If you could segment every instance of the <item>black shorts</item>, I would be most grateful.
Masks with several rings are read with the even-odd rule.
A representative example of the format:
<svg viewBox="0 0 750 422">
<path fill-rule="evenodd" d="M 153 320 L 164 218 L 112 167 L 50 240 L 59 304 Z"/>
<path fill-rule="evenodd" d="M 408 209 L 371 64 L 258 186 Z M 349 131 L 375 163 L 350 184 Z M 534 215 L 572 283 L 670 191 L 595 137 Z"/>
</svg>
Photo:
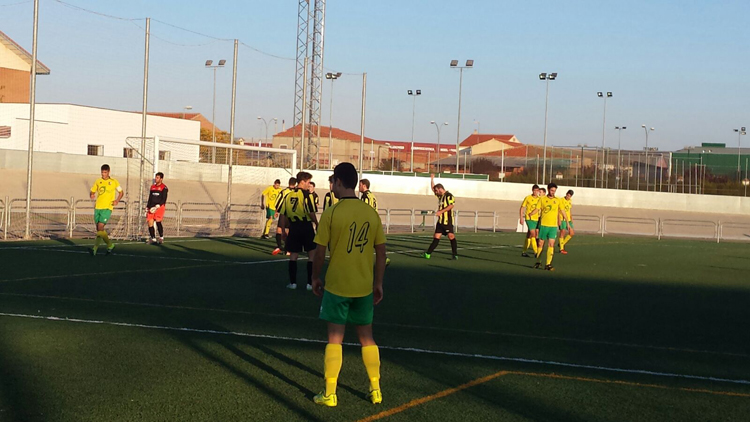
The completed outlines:
<svg viewBox="0 0 750 422">
<path fill-rule="evenodd" d="M 446 225 L 438 223 L 435 229 L 435 233 L 440 233 L 444 235 L 446 235 L 449 233 L 454 233 L 454 226 L 452 225 Z"/>
<path fill-rule="evenodd" d="M 294 253 L 298 253 L 303 251 L 308 252 L 316 248 L 316 244 L 314 243 L 315 233 L 312 222 L 292 222 L 289 227 L 289 232 L 286 239 L 285 248 L 287 252 Z"/>
</svg>

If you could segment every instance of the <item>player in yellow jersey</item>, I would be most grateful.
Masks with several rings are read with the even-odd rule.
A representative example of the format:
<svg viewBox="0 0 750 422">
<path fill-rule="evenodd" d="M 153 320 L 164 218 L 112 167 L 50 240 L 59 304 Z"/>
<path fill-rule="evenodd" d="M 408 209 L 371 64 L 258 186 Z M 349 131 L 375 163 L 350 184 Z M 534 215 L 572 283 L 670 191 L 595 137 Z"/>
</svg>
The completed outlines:
<svg viewBox="0 0 750 422">
<path fill-rule="evenodd" d="M 260 209 L 266 211 L 266 221 L 261 239 L 265 239 L 269 238 L 269 234 L 272 223 L 277 214 L 276 211 L 276 201 L 281 191 L 280 187 L 281 183 L 279 179 L 276 179 L 272 185 L 267 187 L 261 194 L 261 202 Z"/>
<path fill-rule="evenodd" d="M 338 202 L 338 200 L 333 191 L 333 176 L 329 176 L 329 192 L 324 196 L 323 207 L 323 211 L 330 207 L 334 204 Z"/>
<path fill-rule="evenodd" d="M 544 248 L 544 244 L 547 243 L 547 249 L 545 270 L 553 271 L 552 261 L 554 253 L 554 246 L 557 235 L 558 228 L 561 222 L 565 218 L 561 209 L 560 198 L 555 197 L 557 186 L 554 182 L 547 185 L 548 195 L 541 197 L 538 206 L 540 213 L 539 221 L 540 227 L 539 232 L 537 258 L 537 262 L 533 268 L 541 268 L 542 252 Z"/>
<path fill-rule="evenodd" d="M 373 338 L 372 327 L 374 308 L 383 298 L 383 280 L 386 256 L 386 241 L 380 217 L 374 209 L 358 200 L 354 190 L 357 184 L 357 171 L 351 163 L 341 163 L 335 167 L 333 189 L 340 201 L 324 211 L 315 240 L 316 246 L 313 270 L 313 292 L 322 299 L 320 318 L 327 321 L 328 343 L 325 349 L 324 364 L 325 390 L 314 397 L 314 403 L 332 407 L 337 405 L 336 387 L 342 364 L 342 344 L 347 323 L 354 324 L 360 341 L 362 358 L 370 382 L 368 398 L 374 405 L 382 402 L 379 349 Z M 330 261 L 325 277 L 325 286 L 320 278 L 327 248 L 330 249 Z"/>
<path fill-rule="evenodd" d="M 564 248 L 575 234 L 571 210 L 572 208 L 572 197 L 574 194 L 574 190 L 569 190 L 564 198 L 561 199 L 561 205 L 563 213 L 566 217 L 566 221 L 562 221 L 560 228 L 560 239 L 559 243 L 560 253 L 564 255 L 568 253 Z"/>
<path fill-rule="evenodd" d="M 531 247 L 535 255 L 537 251 L 536 239 L 538 235 L 537 221 L 532 217 L 538 213 L 536 208 L 539 200 L 540 192 L 539 186 L 535 184 L 532 188 L 532 194 L 527 196 L 524 200 L 519 211 L 519 224 L 526 224 L 527 228 L 527 233 L 525 242 L 522 253 L 522 257 L 529 257 L 527 250 Z"/>
<path fill-rule="evenodd" d="M 299 254 L 303 251 L 308 252 L 309 258 L 307 265 L 307 290 L 312 290 L 312 267 L 314 260 L 313 250 L 317 247 L 314 241 L 315 235 L 314 225 L 318 224 L 315 207 L 308 189 L 312 174 L 305 172 L 299 172 L 296 177 L 297 186 L 285 195 L 278 210 L 282 227 L 289 227 L 289 232 L 286 239 L 285 246 L 286 252 L 290 253 L 289 270 L 290 283 L 286 287 L 290 289 L 296 289 L 297 261 Z"/>
<path fill-rule="evenodd" d="M 90 251 L 92 256 L 96 256 L 98 248 L 103 241 L 107 246 L 107 255 L 111 254 L 115 245 L 109 238 L 108 234 L 105 230 L 105 226 L 108 222 L 114 207 L 118 205 L 124 194 L 123 190 L 118 181 L 110 177 L 110 166 L 106 164 L 101 166 L 101 178 L 96 180 L 90 191 L 90 199 L 96 199 L 94 214 L 94 220 L 97 230 L 97 235 L 94 246 Z"/>
<path fill-rule="evenodd" d="M 277 226 L 275 238 L 277 247 L 272 251 L 272 255 L 278 255 L 282 250 L 282 239 L 286 236 L 286 232 L 287 228 L 282 225 L 282 220 L 283 219 L 279 218 Z M 281 190 L 277 197 L 275 205 L 276 216 L 280 215 L 278 211 L 280 208 L 285 195 L 290 191 L 296 187 L 297 181 L 295 177 L 291 177 L 288 181 L 288 187 Z"/>
<path fill-rule="evenodd" d="M 361 179 L 359 185 L 359 191 L 361 194 L 360 198 L 364 202 L 371 206 L 371 207 L 377 211 L 378 207 L 377 200 L 373 193 L 370 190 L 370 181 L 367 179 Z"/>
</svg>

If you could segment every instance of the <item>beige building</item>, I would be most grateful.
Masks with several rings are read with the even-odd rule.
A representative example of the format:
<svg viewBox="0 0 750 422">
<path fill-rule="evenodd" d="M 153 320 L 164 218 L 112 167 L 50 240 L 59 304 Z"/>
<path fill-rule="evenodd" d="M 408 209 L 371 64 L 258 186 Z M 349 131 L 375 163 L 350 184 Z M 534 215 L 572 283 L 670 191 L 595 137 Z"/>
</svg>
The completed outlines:
<svg viewBox="0 0 750 422">
<path fill-rule="evenodd" d="M 30 99 L 30 80 L 32 60 L 32 55 L 11 39 L 7 35 L 0 31 L 0 103 L 28 103 Z M 50 74 L 50 69 L 37 60 L 37 75 L 46 75 Z"/>
</svg>

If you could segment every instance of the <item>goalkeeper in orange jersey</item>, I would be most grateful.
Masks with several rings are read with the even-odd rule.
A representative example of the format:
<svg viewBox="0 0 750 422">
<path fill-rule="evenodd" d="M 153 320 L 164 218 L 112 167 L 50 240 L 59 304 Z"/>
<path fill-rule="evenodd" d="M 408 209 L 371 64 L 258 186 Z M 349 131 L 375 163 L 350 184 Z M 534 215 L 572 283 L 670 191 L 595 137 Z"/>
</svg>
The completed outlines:
<svg viewBox="0 0 750 422">
<path fill-rule="evenodd" d="M 146 214 L 150 237 L 147 243 L 154 244 L 163 244 L 164 238 L 164 231 L 162 223 L 164 217 L 166 206 L 168 192 L 168 188 L 163 182 L 164 173 L 158 172 L 155 176 L 153 185 L 151 185 L 148 202 L 146 208 Z M 158 230 L 159 236 L 157 241 L 154 225 L 155 223 Z"/>
</svg>

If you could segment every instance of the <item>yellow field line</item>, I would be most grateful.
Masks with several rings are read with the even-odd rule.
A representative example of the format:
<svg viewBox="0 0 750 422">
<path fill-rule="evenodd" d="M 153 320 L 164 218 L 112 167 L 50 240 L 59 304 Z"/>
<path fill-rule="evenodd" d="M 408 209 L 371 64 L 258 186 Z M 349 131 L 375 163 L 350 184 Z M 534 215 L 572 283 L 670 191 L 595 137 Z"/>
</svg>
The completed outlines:
<svg viewBox="0 0 750 422">
<path fill-rule="evenodd" d="M 750 398 L 750 394 L 702 389 L 678 387 L 672 387 L 656 384 L 648 384 L 633 382 L 614 380 L 607 380 L 581 377 L 567 376 L 551 373 L 539 373 L 527 372 L 509 371 L 508 374 L 513 375 L 518 375 L 556 379 L 571 380 L 585 382 L 620 385 L 646 388 L 650 388 L 697 393 L 703 393 L 707 394 Z"/>
<path fill-rule="evenodd" d="M 413 400 L 403 405 L 397 407 L 360 420 L 358 422 L 368 422 L 377 420 L 388 417 L 425 403 L 431 401 L 444 397 L 480 384 L 485 383 L 494 379 L 510 373 L 507 371 L 501 371 L 485 377 L 479 378 L 464 384 L 457 387 L 448 389 L 432 395 Z"/>
</svg>

